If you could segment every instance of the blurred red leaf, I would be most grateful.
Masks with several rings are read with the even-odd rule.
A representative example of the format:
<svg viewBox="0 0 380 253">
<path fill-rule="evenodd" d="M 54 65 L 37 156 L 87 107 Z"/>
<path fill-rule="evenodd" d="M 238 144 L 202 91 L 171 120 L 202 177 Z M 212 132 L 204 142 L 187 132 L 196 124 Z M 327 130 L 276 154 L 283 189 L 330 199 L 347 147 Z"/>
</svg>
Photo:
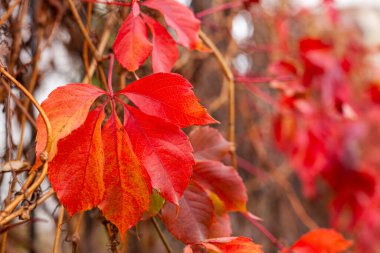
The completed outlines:
<svg viewBox="0 0 380 253">
<path fill-rule="evenodd" d="M 193 131 L 189 134 L 189 138 L 192 145 L 194 149 L 194 153 L 195 159 L 200 160 L 213 160 L 218 161 L 225 157 L 232 147 L 232 144 L 225 139 L 217 130 L 210 127 L 202 127 Z"/>
<path fill-rule="evenodd" d="M 289 248 L 281 251 L 281 253 L 339 253 L 344 251 L 348 249 L 352 244 L 352 242 L 345 240 L 342 235 L 335 231 L 331 229 L 316 229 L 304 235 L 295 243 Z"/>
<path fill-rule="evenodd" d="M 246 211 L 247 194 L 245 186 L 241 178 L 237 172 L 233 167 L 223 165 L 221 162 L 209 160 L 207 161 L 198 161 L 195 166 L 193 174 L 192 179 L 201 185 L 206 189 L 216 194 L 223 202 L 227 211 Z"/>
<path fill-rule="evenodd" d="M 205 252 L 200 250 L 203 248 L 207 250 L 207 252 L 212 252 L 212 253 L 216 252 L 221 253 L 263 253 L 260 245 L 253 243 L 251 239 L 243 237 L 226 237 L 222 238 L 219 238 L 206 240 L 198 245 L 189 245 L 184 249 L 184 253 L 192 253 Z"/>
<path fill-rule="evenodd" d="M 184 194 L 180 200 L 178 208 L 174 205 L 168 202 L 165 203 L 162 209 L 162 213 L 161 218 L 166 227 L 173 235 L 176 238 L 187 244 L 196 243 L 205 240 L 209 235 L 209 229 L 215 218 L 215 211 L 212 202 L 203 188 L 192 181 L 188 186 Z"/>
</svg>

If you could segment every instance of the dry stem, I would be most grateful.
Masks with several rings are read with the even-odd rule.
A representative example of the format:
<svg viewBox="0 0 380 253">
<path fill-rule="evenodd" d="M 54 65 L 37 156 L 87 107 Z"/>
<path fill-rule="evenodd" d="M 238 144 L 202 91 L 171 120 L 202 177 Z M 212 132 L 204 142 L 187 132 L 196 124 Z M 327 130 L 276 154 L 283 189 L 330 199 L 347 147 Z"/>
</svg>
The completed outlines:
<svg viewBox="0 0 380 253">
<path fill-rule="evenodd" d="M 200 37 L 210 49 L 211 49 L 220 65 L 221 65 L 223 71 L 228 81 L 228 86 L 229 108 L 229 140 L 233 145 L 231 153 L 231 157 L 232 165 L 237 169 L 237 160 L 235 146 L 235 87 L 234 78 L 233 74 L 226 61 L 219 50 L 210 38 L 202 31 L 199 32 Z"/>
</svg>

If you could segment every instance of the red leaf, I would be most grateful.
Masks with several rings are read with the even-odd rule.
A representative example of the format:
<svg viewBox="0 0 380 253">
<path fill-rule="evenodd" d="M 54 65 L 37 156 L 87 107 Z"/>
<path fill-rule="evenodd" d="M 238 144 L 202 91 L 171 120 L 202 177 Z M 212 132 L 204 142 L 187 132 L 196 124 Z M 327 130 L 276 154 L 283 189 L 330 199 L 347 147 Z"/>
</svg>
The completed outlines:
<svg viewBox="0 0 380 253">
<path fill-rule="evenodd" d="M 210 250 L 215 250 L 215 246 L 221 253 L 263 253 L 261 246 L 254 243 L 253 243 L 251 239 L 243 237 L 225 237 L 223 238 L 209 239 L 202 243 L 202 245 L 206 248 Z"/>
<path fill-rule="evenodd" d="M 104 173 L 104 183 L 106 187 L 104 199 L 99 206 L 106 218 L 118 227 L 122 238 L 128 229 L 135 225 L 139 221 L 143 214 L 149 207 L 151 188 L 148 175 L 143 167 L 142 167 L 132 149 L 132 146 L 125 130 L 115 113 L 113 113 L 104 126 L 102 130 L 102 137 L 104 145 L 105 162 Z"/>
<path fill-rule="evenodd" d="M 198 128 L 190 133 L 189 137 L 192 145 L 194 149 L 194 155 L 197 160 L 221 160 L 231 149 L 232 144 L 225 139 L 216 129 L 205 126 L 207 127 Z"/>
<path fill-rule="evenodd" d="M 50 122 L 52 129 L 52 146 L 49 155 L 49 161 L 51 161 L 57 152 L 57 141 L 67 136 L 74 130 L 81 126 L 86 119 L 87 115 L 92 103 L 94 102 L 96 98 L 105 93 L 103 90 L 101 90 L 94 86 L 86 84 L 71 84 L 55 89 L 42 104 L 42 106 Z M 40 153 L 44 150 L 47 139 L 47 135 L 44 122 L 41 116 L 38 116 L 37 121 L 36 151 L 37 167 L 41 164 L 39 160 Z"/>
<path fill-rule="evenodd" d="M 153 188 L 157 189 L 163 197 L 173 203 L 177 204 L 190 180 L 194 160 L 192 154 L 192 148 L 186 135 L 176 126 L 156 117 L 147 115 L 130 106 L 125 106 L 125 128 L 131 140 L 133 148 L 139 159 L 144 165 L 151 178 Z"/>
<path fill-rule="evenodd" d="M 140 110 L 147 114 L 159 117 L 165 119 L 178 126 L 185 127 L 192 125 L 201 125 L 214 123 L 218 122 L 210 116 L 204 107 L 199 104 L 198 100 L 191 89 L 192 87 L 188 81 L 178 74 L 158 73 L 140 79 L 129 85 L 117 93 L 126 95 Z"/>
<path fill-rule="evenodd" d="M 89 113 L 85 123 L 65 138 L 59 141 L 57 154 L 49 165 L 49 179 L 55 192 L 69 214 L 72 215 L 77 212 L 91 209 L 97 205 L 102 201 L 104 192 L 103 174 L 104 160 L 103 148 L 101 136 L 101 124 L 104 119 L 104 114 L 103 107 L 98 107 L 97 109 Z"/>
<path fill-rule="evenodd" d="M 156 112 L 161 118 L 145 114 L 134 108 L 123 104 L 126 108 L 125 128 L 116 115 L 115 102 L 124 102 L 97 88 L 84 84 L 74 84 L 59 88 L 53 92 L 43 104 L 45 110 L 52 123 L 53 131 L 53 147 L 57 150 L 55 146 L 58 140 L 62 139 L 59 143 L 59 153 L 50 166 L 49 176 L 60 200 L 71 214 L 81 210 L 86 210 L 97 205 L 103 212 L 105 217 L 118 227 L 122 235 L 139 221 L 145 211 L 149 208 L 150 196 L 152 185 L 148 173 L 142 165 L 146 164 L 153 179 L 153 185 L 169 200 L 176 203 L 189 182 L 193 163 L 192 148 L 188 139 L 180 129 L 166 120 L 166 113 L 170 115 L 169 119 L 177 119 L 176 113 L 180 114 L 180 119 L 190 124 L 196 122 L 204 124 L 208 121 L 214 121 L 200 104 L 192 92 L 190 84 L 180 76 L 169 74 L 159 74 L 144 79 L 131 85 L 132 89 L 125 89 L 124 92 L 132 97 L 133 102 L 143 109 L 149 109 L 149 104 L 153 101 L 163 104 L 162 108 L 167 110 Z M 112 104 L 112 114 L 101 131 L 101 140 L 99 131 L 105 115 L 100 108 L 88 114 L 89 109 L 96 98 L 103 94 L 107 95 Z M 46 141 L 45 125 L 39 118 L 38 129 L 40 137 L 37 144 L 41 153 Z M 164 97 L 166 91 L 170 93 L 170 85 L 177 88 L 178 95 L 176 99 Z M 163 94 L 159 89 L 160 83 L 174 77 L 178 82 L 163 83 Z M 206 203 L 211 203 L 211 211 L 213 215 L 214 210 L 210 199 L 206 199 Z M 126 128 L 130 132 L 133 144 L 130 140 Z M 141 87 L 135 88 L 137 83 L 142 85 L 142 93 Z M 155 212 L 159 205 L 152 206 Z M 200 111 L 186 111 L 192 108 Z"/>
<path fill-rule="evenodd" d="M 155 9 L 162 13 L 168 26 L 173 28 L 176 31 L 178 43 L 190 49 L 195 49 L 202 48 L 202 43 L 198 35 L 200 28 L 200 22 L 194 15 L 192 11 L 185 6 L 181 4 L 174 0 L 147 0 L 141 4 L 150 8 Z"/>
<path fill-rule="evenodd" d="M 152 45 L 148 39 L 147 29 L 142 18 L 138 15 L 135 16 L 133 12 L 131 12 L 120 28 L 114 43 L 113 48 L 116 58 L 121 65 L 125 68 L 130 71 L 134 71 L 138 69 L 141 64 L 145 62 L 145 61 L 152 52 Z"/>
<path fill-rule="evenodd" d="M 216 218 L 215 222 L 212 224 L 209 230 L 209 238 L 227 237 L 231 236 L 232 232 L 231 227 L 230 217 L 228 213 L 226 213 L 222 215 L 217 215 Z"/>
<path fill-rule="evenodd" d="M 152 34 L 153 40 L 152 61 L 153 73 L 162 72 L 170 72 L 173 66 L 178 58 L 178 50 L 175 42 L 171 36 L 167 31 L 165 27 L 164 27 L 158 22 L 150 17 L 146 15 L 142 14 L 144 20 L 148 26 Z"/>
<path fill-rule="evenodd" d="M 281 251 L 281 253 L 339 253 L 344 251 L 348 249 L 352 244 L 352 242 L 345 240 L 342 235 L 333 230 L 329 229 L 316 229 L 304 235 L 292 246 L 288 249 Z"/>
<path fill-rule="evenodd" d="M 194 171 L 192 178 L 203 187 L 208 190 L 216 194 L 224 203 L 227 211 L 246 211 L 247 194 L 246 191 L 245 186 L 241 178 L 237 172 L 233 167 L 223 165 L 221 162 L 208 160 L 209 161 L 203 161 L 197 162 Z"/>
<path fill-rule="evenodd" d="M 162 216 L 161 218 L 166 227 L 173 235 L 177 239 L 185 243 L 195 243 L 203 241 L 208 237 L 209 229 L 215 217 L 214 207 L 206 192 L 194 182 L 190 182 L 183 196 L 179 201 L 179 205 L 178 214 L 176 206 L 168 202 L 167 201 L 162 209 Z"/>
</svg>

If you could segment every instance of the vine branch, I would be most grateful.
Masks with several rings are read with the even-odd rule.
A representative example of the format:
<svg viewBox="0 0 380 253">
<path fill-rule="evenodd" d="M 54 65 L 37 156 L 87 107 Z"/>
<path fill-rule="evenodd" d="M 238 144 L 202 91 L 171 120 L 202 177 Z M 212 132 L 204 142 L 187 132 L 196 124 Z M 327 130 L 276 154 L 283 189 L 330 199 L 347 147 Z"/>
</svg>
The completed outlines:
<svg viewBox="0 0 380 253">
<path fill-rule="evenodd" d="M 212 51 L 217 60 L 221 67 L 228 81 L 228 86 L 229 108 L 229 140 L 233 145 L 231 153 L 231 158 L 232 164 L 235 169 L 237 168 L 237 161 L 235 145 L 235 87 L 234 76 L 231 70 L 226 61 L 219 50 L 211 39 L 202 31 L 200 31 L 199 35 L 204 42 Z"/>
</svg>

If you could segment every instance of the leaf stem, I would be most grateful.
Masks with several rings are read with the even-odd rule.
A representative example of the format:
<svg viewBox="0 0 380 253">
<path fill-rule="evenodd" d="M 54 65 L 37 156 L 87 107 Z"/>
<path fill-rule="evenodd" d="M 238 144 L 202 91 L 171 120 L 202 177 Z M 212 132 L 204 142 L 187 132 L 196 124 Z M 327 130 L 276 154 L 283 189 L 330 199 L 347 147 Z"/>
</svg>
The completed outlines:
<svg viewBox="0 0 380 253">
<path fill-rule="evenodd" d="M 254 218 L 249 215 L 249 213 L 245 212 L 241 212 L 242 215 L 250 222 L 267 237 L 277 248 L 281 250 L 285 249 L 285 247 L 277 240 L 275 236 L 268 231 L 261 223 Z"/>
<path fill-rule="evenodd" d="M 173 253 L 173 251 L 170 246 L 162 231 L 159 226 L 157 221 L 155 217 L 152 217 L 151 220 L 154 225 L 154 226 L 156 230 L 168 253 Z"/>
<path fill-rule="evenodd" d="M 112 84 L 112 78 L 114 62 L 114 55 L 111 53 L 109 56 L 109 62 L 108 77 L 107 82 L 109 91 L 112 98 L 114 97 L 114 94 Z"/>
</svg>

